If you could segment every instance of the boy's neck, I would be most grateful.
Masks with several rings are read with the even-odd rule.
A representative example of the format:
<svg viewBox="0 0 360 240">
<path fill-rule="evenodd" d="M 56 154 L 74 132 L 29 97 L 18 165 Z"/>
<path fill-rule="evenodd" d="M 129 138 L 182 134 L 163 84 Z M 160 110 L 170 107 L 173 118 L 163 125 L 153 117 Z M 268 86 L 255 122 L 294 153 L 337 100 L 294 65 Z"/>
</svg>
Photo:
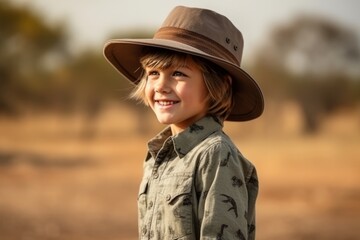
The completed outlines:
<svg viewBox="0 0 360 240">
<path fill-rule="evenodd" d="M 184 131 L 188 126 L 184 127 L 178 126 L 174 124 L 171 124 L 170 126 L 172 134 L 172 136 L 174 136 Z"/>
</svg>

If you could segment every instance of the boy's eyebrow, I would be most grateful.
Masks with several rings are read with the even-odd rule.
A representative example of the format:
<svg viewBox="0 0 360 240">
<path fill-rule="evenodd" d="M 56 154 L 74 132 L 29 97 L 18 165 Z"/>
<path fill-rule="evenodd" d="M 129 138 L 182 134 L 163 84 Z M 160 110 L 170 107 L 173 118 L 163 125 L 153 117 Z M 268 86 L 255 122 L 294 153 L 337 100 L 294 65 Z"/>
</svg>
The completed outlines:
<svg viewBox="0 0 360 240">
<path fill-rule="evenodd" d="M 185 64 L 183 65 L 173 66 L 176 68 L 184 68 L 191 69 L 191 67 L 189 65 Z"/>
</svg>

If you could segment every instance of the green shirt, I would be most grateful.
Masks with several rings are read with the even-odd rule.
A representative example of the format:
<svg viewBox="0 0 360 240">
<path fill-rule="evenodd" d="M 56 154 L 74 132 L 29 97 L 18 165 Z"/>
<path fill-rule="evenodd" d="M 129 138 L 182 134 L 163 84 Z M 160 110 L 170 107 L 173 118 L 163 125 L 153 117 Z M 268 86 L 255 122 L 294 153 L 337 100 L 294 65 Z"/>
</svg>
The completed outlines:
<svg viewBox="0 0 360 240">
<path fill-rule="evenodd" d="M 255 239 L 255 203 L 258 191 L 258 181 L 255 167 L 243 157 L 229 137 L 222 130 L 222 125 L 211 117 L 205 117 L 182 132 L 172 137 L 169 127 L 148 142 L 148 154 L 144 164 L 144 175 L 140 185 L 140 189 L 138 197 L 139 223 L 139 238 L 163 240 L 174 239 L 188 240 L 209 239 Z"/>
</svg>

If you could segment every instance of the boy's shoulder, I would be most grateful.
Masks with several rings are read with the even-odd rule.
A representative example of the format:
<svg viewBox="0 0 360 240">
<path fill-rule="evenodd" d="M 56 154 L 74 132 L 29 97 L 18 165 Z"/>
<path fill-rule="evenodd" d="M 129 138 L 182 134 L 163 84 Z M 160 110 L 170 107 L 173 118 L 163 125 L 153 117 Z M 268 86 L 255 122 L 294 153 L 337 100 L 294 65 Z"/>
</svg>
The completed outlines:
<svg viewBox="0 0 360 240">
<path fill-rule="evenodd" d="M 240 151 L 236 145 L 226 133 L 222 131 L 217 131 L 212 134 L 200 144 L 203 146 L 199 146 L 200 157 L 199 159 L 207 160 L 211 159 L 212 164 L 223 166 L 225 164 L 231 159 L 231 160 L 236 166 L 240 166 L 242 170 L 246 173 L 246 177 L 248 180 L 250 175 L 255 168 L 252 162 L 245 157 Z"/>
<path fill-rule="evenodd" d="M 199 144 L 206 148 L 224 148 L 236 151 L 238 151 L 238 149 L 234 142 L 231 139 L 224 131 L 220 130 L 218 131 L 216 131 L 211 134 Z"/>
</svg>

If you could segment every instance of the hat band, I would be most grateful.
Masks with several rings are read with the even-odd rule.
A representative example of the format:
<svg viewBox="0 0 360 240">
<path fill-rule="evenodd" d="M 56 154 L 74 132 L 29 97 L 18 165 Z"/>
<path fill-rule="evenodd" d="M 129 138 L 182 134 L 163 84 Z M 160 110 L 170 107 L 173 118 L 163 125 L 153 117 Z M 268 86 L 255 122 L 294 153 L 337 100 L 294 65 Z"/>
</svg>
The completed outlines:
<svg viewBox="0 0 360 240">
<path fill-rule="evenodd" d="M 190 31 L 183 29 L 172 27 L 163 27 L 158 30 L 154 35 L 154 39 L 164 39 L 171 40 L 186 44 L 198 49 L 208 54 L 228 61 L 240 67 L 240 63 L 233 54 L 232 54 L 225 48 L 213 40 L 195 32 Z"/>
</svg>

